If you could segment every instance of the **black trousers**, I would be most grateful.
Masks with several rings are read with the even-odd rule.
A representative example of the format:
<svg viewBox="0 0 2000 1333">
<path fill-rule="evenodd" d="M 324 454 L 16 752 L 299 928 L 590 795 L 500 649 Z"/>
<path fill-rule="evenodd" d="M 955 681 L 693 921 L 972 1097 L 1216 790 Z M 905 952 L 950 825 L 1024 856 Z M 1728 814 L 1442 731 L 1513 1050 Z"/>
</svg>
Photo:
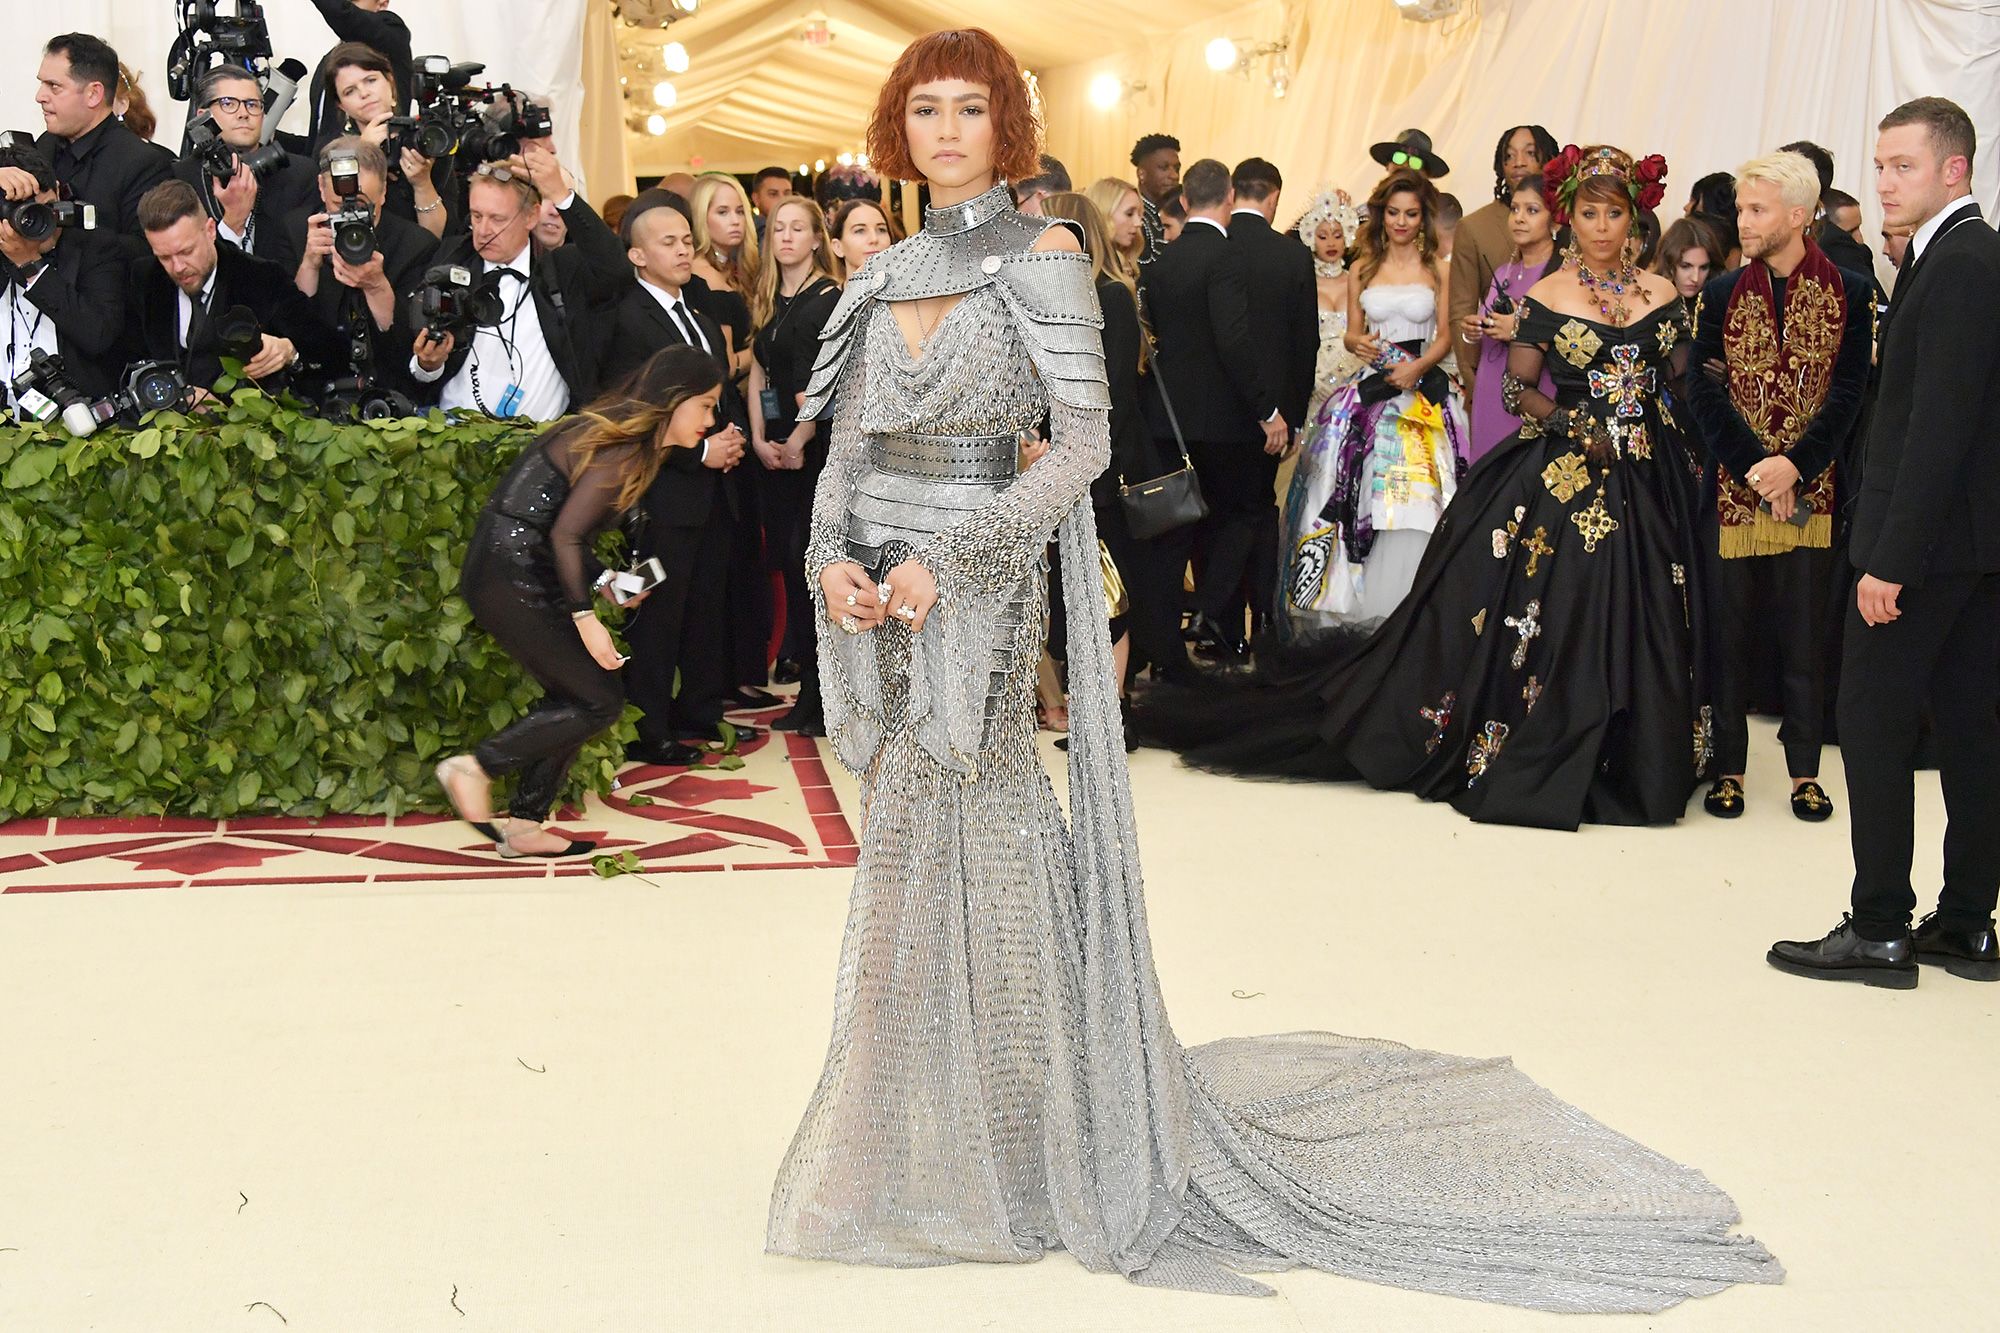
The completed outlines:
<svg viewBox="0 0 2000 1333">
<path fill-rule="evenodd" d="M 527 715 L 480 742 L 473 754 L 488 776 L 519 775 L 509 811 L 516 819 L 545 820 L 582 745 L 618 722 L 625 698 L 619 673 L 602 669 L 584 646 L 569 613 L 562 609 L 552 576 L 548 588 L 533 594 L 508 577 L 522 566 L 506 552 L 481 544 L 488 534 L 482 522 L 462 575 L 461 592 L 479 625 L 544 688 L 544 697 Z"/>
<path fill-rule="evenodd" d="M 765 488 L 759 484 L 765 477 L 745 475 L 738 491 L 740 511 L 732 520 L 723 596 L 730 692 L 740 686 L 761 687 L 769 681 L 769 647 L 775 612 L 772 586 L 765 568 Z M 760 468 L 746 450 L 746 460 L 736 471 Z"/>
<path fill-rule="evenodd" d="M 1907 931 L 1917 901 L 1910 878 L 1914 836 L 1914 776 L 1921 718 L 1927 702 L 1935 722 L 1935 741 L 1947 818 L 1938 918 L 1950 929 L 1980 928 L 1993 915 L 2000 876 L 2000 684 L 2000 575 L 1937 576 L 1919 588 L 1905 588 L 1899 599 L 1900 618 L 1883 625 L 1868 627 L 1849 601 L 1838 717 L 1848 789 L 1856 873 L 1852 893 L 1855 930 L 1867 939 L 1892 939 Z"/>
<path fill-rule="evenodd" d="M 1267 619 L 1276 578 L 1277 517 L 1275 507 L 1275 481 L 1279 460 L 1264 452 L 1260 441 L 1243 441 L 1226 443 L 1190 442 L 1188 448 L 1211 513 L 1194 536 L 1202 551 L 1195 606 L 1204 614 L 1222 620 L 1243 603 L 1238 594 L 1246 591 L 1250 607 Z M 1267 552 L 1268 577 L 1259 576 L 1260 552 L 1267 545 Z"/>
<path fill-rule="evenodd" d="M 1128 555 L 1119 562 L 1131 600 L 1130 629 L 1133 640 L 1133 662 L 1152 665 L 1156 678 L 1187 680 L 1193 672 L 1181 633 L 1181 619 L 1185 604 L 1184 579 L 1196 529 L 1191 525 L 1148 539 L 1131 538 Z"/>
<path fill-rule="evenodd" d="M 1832 554 L 1824 549 L 1799 548 L 1785 554 L 1714 560 L 1713 599 L 1717 661 L 1715 701 L 1716 774 L 1739 775 L 1746 771 L 1748 743 L 1747 719 L 1761 645 L 1768 644 L 1777 657 L 1783 710 L 1779 735 L 1793 779 L 1818 777 L 1824 728 L 1824 648 L 1825 580 Z"/>
<path fill-rule="evenodd" d="M 640 606 L 626 628 L 632 659 L 626 668 L 632 700 L 645 711 L 638 727 L 641 739 L 652 744 L 714 736 L 737 680 L 733 669 L 729 595 L 737 525 L 719 496 L 705 522 L 697 526 L 649 527 L 640 553 L 657 557 L 666 570 L 666 581 Z"/>
</svg>

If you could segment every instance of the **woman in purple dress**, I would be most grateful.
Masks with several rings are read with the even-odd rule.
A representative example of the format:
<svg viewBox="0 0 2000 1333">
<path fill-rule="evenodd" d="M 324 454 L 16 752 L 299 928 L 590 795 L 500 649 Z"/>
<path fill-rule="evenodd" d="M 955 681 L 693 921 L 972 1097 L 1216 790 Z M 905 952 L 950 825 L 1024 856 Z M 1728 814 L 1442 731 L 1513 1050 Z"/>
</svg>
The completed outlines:
<svg viewBox="0 0 2000 1333">
<path fill-rule="evenodd" d="M 1509 230 L 1515 251 L 1507 263 L 1499 266 L 1479 310 L 1462 321 L 1460 336 L 1464 346 L 1477 346 L 1479 361 L 1471 400 L 1470 462 L 1476 462 L 1521 427 L 1519 419 L 1502 403 L 1502 385 L 1510 346 L 1519 321 L 1518 299 L 1539 280 L 1560 265 L 1553 222 L 1538 176 L 1517 186 L 1510 195 Z M 1553 382 L 1545 370 L 1540 388 L 1545 395 L 1553 397 Z"/>
</svg>

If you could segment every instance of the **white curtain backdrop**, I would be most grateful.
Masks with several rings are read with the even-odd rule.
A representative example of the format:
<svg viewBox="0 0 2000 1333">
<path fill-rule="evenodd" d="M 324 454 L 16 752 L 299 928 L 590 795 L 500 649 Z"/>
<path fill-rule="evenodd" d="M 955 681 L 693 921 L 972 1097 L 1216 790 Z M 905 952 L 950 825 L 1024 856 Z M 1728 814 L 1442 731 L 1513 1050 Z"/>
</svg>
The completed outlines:
<svg viewBox="0 0 2000 1333">
<path fill-rule="evenodd" d="M 1329 180 L 1362 197 L 1382 173 L 1367 148 L 1411 126 L 1429 131 L 1452 172 L 1441 184 L 1470 210 L 1492 198 L 1492 149 L 1501 129 L 1523 122 L 1542 122 L 1561 142 L 1611 142 L 1636 153 L 1664 152 L 1671 165 L 1665 214 L 1677 215 L 1693 180 L 1798 138 L 1816 140 L 1837 158 L 1836 185 L 1861 199 L 1871 233 L 1879 224 L 1870 164 L 1877 120 L 1897 104 L 1920 95 L 1945 95 L 1968 109 L 1980 136 L 1974 191 L 1991 218 L 2000 195 L 2000 0 L 1468 0 L 1467 17 L 1428 25 L 1402 19 L 1390 0 L 1314 0 L 1289 6 L 1270 0 L 1196 23 L 1167 39 L 1043 72 L 1050 147 L 1080 184 L 1105 173 L 1130 178 L 1129 148 L 1144 132 L 1165 131 L 1181 138 L 1183 164 L 1207 155 L 1231 163 L 1254 154 L 1273 159 L 1288 181 L 1282 212 L 1295 213 L 1318 181 Z M 1202 52 L 1211 38 L 1268 41 L 1289 34 L 1294 76 L 1287 97 L 1275 99 L 1261 73 L 1249 80 L 1208 70 Z M 1107 113 L 1089 105 L 1091 78 L 1104 71 L 1148 85 Z"/>
<path fill-rule="evenodd" d="M 585 0 L 478 0 L 477 4 L 454 5 L 430 3 L 395 6 L 412 30 L 414 52 L 485 62 L 490 80 L 508 82 L 553 108 L 558 152 L 565 164 L 578 171 L 581 118 L 585 112 L 582 61 Z M 0 51 L 0 88 L 11 111 L 0 117 L 0 128 L 43 131 L 34 98 L 34 79 L 44 41 L 61 31 L 87 31 L 108 40 L 136 73 L 159 122 L 156 140 L 177 148 L 187 106 L 166 97 L 165 58 L 176 33 L 174 0 L 74 0 L 62 5 L 32 6 L 25 0 L 7 0 L 10 40 Z M 264 0 L 277 59 L 295 57 L 311 69 L 336 41 L 310 0 Z M 304 131 L 308 117 L 303 88 L 296 109 L 283 128 Z"/>
</svg>

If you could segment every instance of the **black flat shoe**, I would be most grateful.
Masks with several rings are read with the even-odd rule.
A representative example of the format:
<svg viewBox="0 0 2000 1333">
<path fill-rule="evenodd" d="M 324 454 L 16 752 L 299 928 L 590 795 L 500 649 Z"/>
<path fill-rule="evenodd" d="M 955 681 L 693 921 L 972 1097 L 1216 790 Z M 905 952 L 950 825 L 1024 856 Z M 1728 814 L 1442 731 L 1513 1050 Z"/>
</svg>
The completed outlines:
<svg viewBox="0 0 2000 1333">
<path fill-rule="evenodd" d="M 1819 941 L 1776 941 L 1767 954 L 1767 963 L 1792 975 L 1822 980 L 1853 981 L 1874 987 L 1908 989 L 1918 986 L 1917 941 L 1909 933 L 1896 940 L 1881 942 L 1861 938 L 1853 929 L 1851 915 L 1843 914 L 1842 922 Z"/>
<path fill-rule="evenodd" d="M 1817 781 L 1806 781 L 1795 789 L 1791 797 L 1791 807 L 1795 817 L 1803 821 L 1818 823 L 1830 819 L 1836 810 L 1833 804 Z"/>
<path fill-rule="evenodd" d="M 732 709 L 745 710 L 762 710 L 784 705 L 786 701 L 781 697 L 760 689 L 745 687 L 735 692 L 727 702 Z"/>
<path fill-rule="evenodd" d="M 772 678 L 774 683 L 782 685 L 796 684 L 800 682 L 802 677 L 802 667 L 798 661 L 790 659 L 781 659 L 777 662 Z"/>
<path fill-rule="evenodd" d="M 1984 982 L 2000 982 L 2000 940 L 1996 940 L 1995 922 L 1989 918 L 1981 930 L 1947 929 L 1933 912 L 1919 922 L 1913 934 L 1919 962 L 1943 967 L 1950 974 L 1965 979 Z"/>
<path fill-rule="evenodd" d="M 451 774 L 463 774 L 464 770 L 457 762 L 458 757 L 454 756 L 439 763 L 433 772 L 455 813 L 484 838 L 497 844 L 504 841 L 503 835 L 492 822 L 467 819 L 458 811 L 456 801 L 452 798 L 447 778 Z"/>
<path fill-rule="evenodd" d="M 496 848 L 497 854 L 506 859 L 560 859 L 587 855 L 595 850 L 598 844 L 594 841 L 572 840 L 562 849 L 545 852 L 529 852 L 517 850 L 503 840 Z"/>
<path fill-rule="evenodd" d="M 649 742 L 642 740 L 634 740 L 625 746 L 625 756 L 628 761 L 670 767 L 690 767 L 702 762 L 705 753 L 696 747 L 675 742 Z"/>
<path fill-rule="evenodd" d="M 1709 814 L 1720 818 L 1733 819 L 1742 816 L 1745 808 L 1745 797 L 1742 785 L 1735 778 L 1722 778 L 1715 783 L 1704 800 L 1704 808 Z"/>
</svg>

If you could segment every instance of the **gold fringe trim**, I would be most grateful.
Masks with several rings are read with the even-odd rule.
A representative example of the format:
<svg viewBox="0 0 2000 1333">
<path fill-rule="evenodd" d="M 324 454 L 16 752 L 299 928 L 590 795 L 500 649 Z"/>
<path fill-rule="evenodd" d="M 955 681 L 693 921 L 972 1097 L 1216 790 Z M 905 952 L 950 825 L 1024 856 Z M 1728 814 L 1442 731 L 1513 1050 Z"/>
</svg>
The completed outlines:
<svg viewBox="0 0 2000 1333">
<path fill-rule="evenodd" d="M 1726 526 L 1721 530 L 1719 548 L 1721 559 L 1733 559 L 1782 554 L 1801 548 L 1825 549 L 1831 546 L 1832 518 L 1828 515 L 1815 514 L 1803 529 L 1777 519 L 1759 510 L 1751 525 Z"/>
</svg>

